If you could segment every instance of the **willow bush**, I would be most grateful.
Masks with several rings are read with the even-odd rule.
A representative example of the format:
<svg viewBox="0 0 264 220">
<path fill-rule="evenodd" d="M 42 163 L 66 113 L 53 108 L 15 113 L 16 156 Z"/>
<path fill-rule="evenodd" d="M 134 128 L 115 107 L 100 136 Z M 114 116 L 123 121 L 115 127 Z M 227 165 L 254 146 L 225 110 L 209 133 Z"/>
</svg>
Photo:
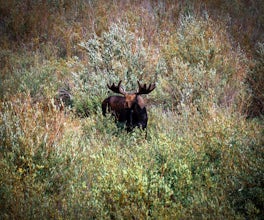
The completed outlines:
<svg viewBox="0 0 264 220">
<path fill-rule="evenodd" d="M 171 36 L 168 45 L 163 46 L 163 54 L 167 64 L 168 74 L 161 75 L 161 88 L 164 92 L 165 97 L 170 96 L 170 104 L 171 108 L 177 109 L 181 112 L 183 107 L 188 106 L 193 106 L 197 108 L 202 112 L 206 111 L 201 109 L 212 105 L 229 107 L 232 106 L 239 110 L 248 100 L 246 98 L 246 87 L 244 84 L 248 68 L 245 64 L 247 61 L 244 53 L 238 48 L 233 48 L 231 39 L 229 39 L 224 24 L 220 23 L 216 25 L 208 16 L 200 17 L 196 17 L 192 15 L 185 15 L 180 18 L 179 25 L 176 30 Z"/>
<path fill-rule="evenodd" d="M 6 49 L 0 52 L 2 62 L 0 116 L 0 219 L 7 219 L 162 219 L 262 219 L 264 207 L 263 174 L 263 118 L 246 118 L 247 107 L 252 96 L 261 101 L 261 81 L 263 46 L 259 43 L 254 61 L 240 48 L 230 34 L 230 24 L 219 16 L 217 20 L 204 10 L 201 14 L 190 4 L 173 5 L 170 1 L 156 5 L 146 1 L 133 3 L 133 7 L 122 2 L 117 4 L 123 11 L 108 4 L 103 6 L 100 1 L 88 1 L 84 8 L 79 0 L 72 7 L 59 1 L 54 1 L 55 12 L 60 13 L 63 19 L 58 19 L 49 30 L 49 34 L 55 30 L 67 30 L 63 39 L 58 41 L 59 32 L 54 32 L 48 45 L 31 42 L 32 50 L 25 54 Z M 136 89 L 136 80 L 146 83 L 156 82 L 156 89 L 146 98 L 149 119 L 147 132 L 137 129 L 129 133 L 115 124 L 111 115 L 102 117 L 101 102 L 108 94 L 106 84 L 116 82 L 121 80 L 128 91 Z M 65 110 L 61 111 L 54 105 L 56 91 L 65 83 L 69 86 L 73 104 L 72 111 Z M 74 32 L 84 17 L 75 15 L 77 11 L 86 10 L 90 11 L 88 18 L 90 26 L 81 30 L 90 30 L 89 34 L 85 33 L 73 52 L 70 48 L 82 31 Z M 27 35 L 22 29 L 24 21 L 15 30 L 14 36 Z M 70 56 L 71 52 L 78 56 L 66 57 L 62 55 L 57 57 L 64 50 Z M 26 9 L 21 16 L 27 18 L 26 10 L 32 11 L 35 7 Z M 42 3 L 34 3 L 39 11 Z M 151 19 L 147 23 L 140 16 Z M 14 14 L 23 6 L 20 3 Z M 7 7 L 0 9 L 8 14 Z M 113 17 L 126 22 L 118 22 Z M 151 39 L 143 39 L 153 34 Z M 42 31 L 41 26 L 35 34 Z M 33 19 L 28 24 L 35 24 Z M 58 49 L 61 42 L 63 47 Z"/>
<path fill-rule="evenodd" d="M 103 98 L 107 97 L 107 84 L 116 83 L 122 80 L 123 84 L 127 91 L 137 90 L 137 80 L 142 81 L 145 83 L 150 83 L 155 82 L 156 74 L 149 71 L 148 56 L 147 49 L 144 47 L 142 38 L 137 38 L 135 34 L 129 30 L 128 24 L 124 23 L 116 23 L 111 26 L 108 31 L 104 32 L 101 36 L 94 35 L 94 37 L 86 41 L 79 44 L 80 47 L 86 51 L 88 58 L 88 63 L 79 71 L 72 74 L 75 81 L 74 93 L 76 106 L 77 111 L 86 112 L 93 111 L 97 111 Z M 160 61 L 157 65 L 157 72 L 161 72 L 164 70 L 158 66 L 160 66 Z"/>
</svg>

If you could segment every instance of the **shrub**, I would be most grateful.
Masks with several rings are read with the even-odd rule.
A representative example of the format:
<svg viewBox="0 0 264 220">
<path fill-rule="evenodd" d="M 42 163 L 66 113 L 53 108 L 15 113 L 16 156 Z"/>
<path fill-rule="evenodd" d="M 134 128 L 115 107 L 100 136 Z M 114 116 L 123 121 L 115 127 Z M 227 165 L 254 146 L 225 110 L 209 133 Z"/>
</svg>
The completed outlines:
<svg viewBox="0 0 264 220">
<path fill-rule="evenodd" d="M 85 49 L 88 53 L 89 59 L 89 70 L 98 74 L 103 74 L 106 76 L 115 77 L 123 80 L 128 83 L 129 86 L 136 85 L 136 79 L 141 80 L 144 76 L 145 78 L 150 77 L 143 71 L 146 65 L 147 59 L 147 55 L 146 50 L 143 45 L 143 39 L 136 38 L 135 34 L 128 30 L 128 25 L 123 23 L 117 23 L 111 25 L 108 32 L 104 32 L 101 37 L 95 35 L 94 38 L 86 42 L 81 43 L 80 46 Z M 134 89 L 129 87 L 128 89 Z"/>
<path fill-rule="evenodd" d="M 247 78 L 247 80 L 249 83 L 249 93 L 252 97 L 250 106 L 249 107 L 249 115 L 252 117 L 263 115 L 264 111 L 264 95 L 263 91 L 264 81 L 263 73 L 264 69 L 263 70 L 264 56 L 264 43 L 258 43 L 256 49 L 255 61 L 253 66 Z"/>
<path fill-rule="evenodd" d="M 262 219 L 263 214 L 263 122 L 259 119 L 246 118 L 240 108 L 248 99 L 245 94 L 261 100 L 262 46 L 260 42 L 253 64 L 236 44 L 238 40 L 230 36 L 230 29 L 239 18 L 212 17 L 203 7 L 209 4 L 218 6 L 216 10 L 229 4 L 211 1 L 192 3 L 187 1 L 183 3 L 139 1 L 127 3 L 123 1 L 105 4 L 101 1 L 77 1 L 27 2 L 26 6 L 10 1 L 0 4 L 1 18 L 10 23 L 1 27 L 0 31 L 6 33 L 8 26 L 15 32 L 0 39 L 4 49 L 0 53 L 1 62 L 0 143 L 0 201 L 0 219 L 98 219 L 244 219 Z M 99 114 L 102 100 L 108 96 L 107 83 L 117 82 L 122 79 L 127 90 L 135 89 L 137 80 L 157 83 L 157 87 L 150 97 L 148 110 L 149 120 L 147 132 L 137 129 L 129 133 L 115 124 L 112 117 Z M 61 89 L 66 101 L 74 101 L 73 111 L 84 118 L 76 117 L 70 112 L 61 112 L 55 109 L 53 96 L 64 81 L 72 91 Z M 251 69 L 248 75 L 249 93 L 245 92 L 244 80 L 250 64 Z M 25 40 L 11 47 L 10 36 Z M 240 14 L 240 0 L 232 4 L 237 7 L 233 14 Z M 86 37 L 77 52 L 76 41 Z M 31 29 L 42 22 L 44 26 Z M 69 56 L 79 53 L 80 58 Z M 20 9 L 25 10 L 16 18 Z M 40 19 L 50 14 L 49 19 Z M 119 19 L 128 23 L 115 22 Z M 34 20 L 39 14 L 44 16 Z M 29 12 L 34 12 L 30 19 Z M 18 44 L 24 45 L 17 49 Z"/>
<path fill-rule="evenodd" d="M 29 92 L 32 98 L 37 101 L 41 101 L 48 97 L 54 97 L 57 92 L 58 88 L 63 85 L 63 81 L 67 78 L 69 70 L 66 68 L 65 61 L 61 60 L 60 61 L 54 60 L 46 60 L 41 54 L 37 53 L 33 53 L 29 51 L 25 51 L 23 55 L 19 52 L 15 54 L 11 53 L 11 51 L 3 51 L 0 55 L 5 59 L 4 66 L 5 73 L 1 75 L 2 81 L 1 79 L 0 99 L 8 99 L 8 97 L 21 93 L 25 93 Z"/>
<path fill-rule="evenodd" d="M 49 108 L 42 108 L 41 104 L 37 104 L 33 105 L 30 96 L 25 97 L 21 96 L 6 102 L 2 102 L 0 108 L 1 108 L 0 121 L 1 169 L 0 173 L 1 179 L 1 186 L 0 190 L 1 204 L 1 218 L 36 218 L 41 216 L 54 217 L 59 209 L 59 205 L 62 195 L 67 192 L 64 184 L 69 178 L 70 169 L 67 166 L 67 159 L 63 153 L 58 151 L 58 143 L 62 136 L 62 132 L 64 127 L 65 119 L 63 114 L 55 110 L 52 104 L 48 104 Z"/>
<path fill-rule="evenodd" d="M 172 35 L 168 46 L 164 46 L 163 53 L 167 64 L 168 74 L 160 76 L 161 86 L 162 90 L 169 94 L 171 108 L 176 108 L 180 113 L 182 108 L 194 106 L 202 112 L 206 112 L 205 110 L 206 106 L 224 106 L 226 107 L 235 106 L 239 109 L 243 104 L 245 95 L 245 88 L 243 81 L 246 75 L 245 58 L 244 53 L 238 49 L 235 54 L 226 32 L 221 25 L 216 25 L 214 21 L 207 17 L 203 18 L 196 17 L 189 15 L 184 15 L 181 19 L 175 34 Z"/>
<path fill-rule="evenodd" d="M 261 124 L 248 122 L 238 115 L 233 115 L 225 111 L 214 110 L 207 119 L 196 113 L 185 118 L 174 113 L 162 113 L 162 109 L 153 109 L 150 113 L 151 119 L 147 139 L 142 139 L 142 134 L 137 129 L 131 135 L 121 131 L 117 132 L 110 120 L 98 120 L 97 116 L 92 116 L 84 123 L 82 140 L 79 144 L 79 150 L 75 153 L 80 156 L 81 165 L 85 169 L 79 177 L 83 182 L 77 181 L 73 192 L 79 192 L 83 199 L 78 210 L 85 216 L 89 212 L 91 216 L 106 218 L 128 218 L 132 216 L 136 218 L 175 217 L 193 218 L 214 216 L 216 219 L 225 216 L 241 217 L 245 216 L 256 217 L 260 216 L 262 196 L 260 171 L 263 158 L 259 151 L 261 143 Z M 242 194 L 236 192 L 245 191 L 251 192 Z M 250 167 L 258 167 L 254 172 Z M 246 197 L 248 202 L 241 203 Z M 255 148 L 247 147 L 254 144 Z M 240 189 L 243 184 L 246 188 Z"/>
<path fill-rule="evenodd" d="M 155 75 L 147 73 L 147 59 L 148 59 L 146 50 L 143 45 L 143 39 L 139 38 L 136 38 L 135 34 L 129 31 L 128 30 L 127 24 L 119 23 L 112 25 L 107 32 L 104 32 L 101 37 L 96 35 L 87 41 L 80 44 L 81 48 L 85 49 L 89 58 L 88 64 L 81 71 L 74 73 L 75 84 L 74 93 L 76 110 L 82 114 L 96 111 L 102 101 L 107 95 L 107 83 L 117 82 L 122 79 L 127 90 L 135 90 L 137 87 L 137 80 L 143 80 L 146 82 L 151 82 L 155 81 Z"/>
</svg>

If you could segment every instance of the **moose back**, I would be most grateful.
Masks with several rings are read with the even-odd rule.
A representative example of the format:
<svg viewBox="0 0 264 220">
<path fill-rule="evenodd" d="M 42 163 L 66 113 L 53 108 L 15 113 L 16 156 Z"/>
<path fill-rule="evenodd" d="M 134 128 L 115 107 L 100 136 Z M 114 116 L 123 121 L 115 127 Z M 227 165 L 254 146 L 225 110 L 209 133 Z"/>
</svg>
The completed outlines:
<svg viewBox="0 0 264 220">
<path fill-rule="evenodd" d="M 138 91 L 134 93 L 130 93 L 125 91 L 121 86 L 121 82 L 120 80 L 117 86 L 113 82 L 112 86 L 107 84 L 107 87 L 112 91 L 118 94 L 122 94 L 124 96 L 111 96 L 105 99 L 102 103 L 102 112 L 104 117 L 108 111 L 115 117 L 115 121 L 118 122 L 125 123 L 127 131 L 132 131 L 134 127 L 139 127 L 143 129 L 147 127 L 148 118 L 144 100 L 140 95 L 149 93 L 155 89 L 155 84 L 150 84 L 148 87 L 145 83 L 142 87 L 138 80 Z"/>
</svg>

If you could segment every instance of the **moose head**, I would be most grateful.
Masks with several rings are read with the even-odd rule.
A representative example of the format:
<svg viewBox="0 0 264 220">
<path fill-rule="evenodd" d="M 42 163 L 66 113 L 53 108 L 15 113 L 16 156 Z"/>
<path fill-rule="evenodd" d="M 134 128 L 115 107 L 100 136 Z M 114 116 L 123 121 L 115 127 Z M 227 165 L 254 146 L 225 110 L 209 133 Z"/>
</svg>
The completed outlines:
<svg viewBox="0 0 264 220">
<path fill-rule="evenodd" d="M 155 89 L 155 84 L 151 84 L 148 86 L 145 84 L 142 86 L 138 80 L 138 91 L 133 93 L 125 91 L 121 86 L 121 82 L 120 80 L 117 86 L 113 83 L 111 86 L 107 84 L 107 87 L 112 91 L 118 94 L 122 94 L 124 96 L 111 96 L 105 99 L 102 103 L 102 111 L 104 116 L 106 115 L 106 111 L 112 113 L 115 117 L 116 122 L 120 122 L 126 124 L 127 131 L 132 131 L 133 128 L 138 127 L 145 129 L 147 125 L 148 118 L 144 100 L 140 95 L 143 94 L 147 94 L 151 92 Z"/>
</svg>

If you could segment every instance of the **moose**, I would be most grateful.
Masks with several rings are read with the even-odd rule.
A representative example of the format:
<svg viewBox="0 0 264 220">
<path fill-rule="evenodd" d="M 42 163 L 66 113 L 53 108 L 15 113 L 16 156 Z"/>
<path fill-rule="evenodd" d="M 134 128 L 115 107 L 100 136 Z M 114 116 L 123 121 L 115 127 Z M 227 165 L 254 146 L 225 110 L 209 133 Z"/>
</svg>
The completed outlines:
<svg viewBox="0 0 264 220">
<path fill-rule="evenodd" d="M 124 95 L 122 96 L 111 96 L 105 99 L 102 103 L 102 112 L 105 117 L 107 112 L 109 112 L 115 117 L 115 122 L 125 123 L 127 132 L 132 131 L 136 127 L 142 128 L 144 130 L 147 126 L 148 118 L 144 100 L 140 95 L 144 94 L 148 94 L 153 91 L 156 87 L 154 83 L 148 86 L 145 84 L 142 86 L 139 81 L 137 81 L 138 85 L 138 92 L 126 92 L 121 86 L 122 80 L 120 80 L 117 86 L 114 83 L 110 86 L 108 83 L 107 86 L 108 88 L 115 93 Z"/>
</svg>

